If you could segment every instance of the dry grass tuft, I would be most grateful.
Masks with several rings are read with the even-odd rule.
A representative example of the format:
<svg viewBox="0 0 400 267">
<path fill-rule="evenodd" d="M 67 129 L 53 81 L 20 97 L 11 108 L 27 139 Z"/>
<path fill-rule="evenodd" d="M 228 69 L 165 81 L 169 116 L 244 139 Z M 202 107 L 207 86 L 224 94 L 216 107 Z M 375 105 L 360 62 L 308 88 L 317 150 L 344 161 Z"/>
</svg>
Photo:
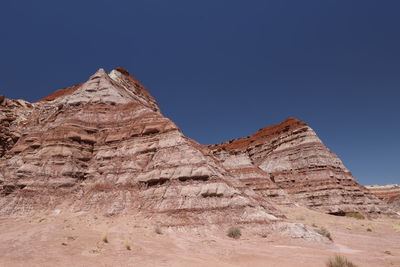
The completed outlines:
<svg viewBox="0 0 400 267">
<path fill-rule="evenodd" d="M 102 241 L 105 243 L 109 243 L 109 241 L 108 232 L 107 232 L 103 234 Z"/>
<path fill-rule="evenodd" d="M 329 259 L 326 264 L 327 267 L 357 267 L 357 265 L 356 265 L 343 256 L 337 255 L 335 255 L 335 256 Z"/>
<path fill-rule="evenodd" d="M 365 219 L 365 216 L 358 212 L 346 212 L 345 215 L 346 217 L 350 217 L 358 219 Z"/>
<path fill-rule="evenodd" d="M 125 239 L 124 245 L 127 250 L 132 250 L 131 242 L 127 239 Z"/>
<path fill-rule="evenodd" d="M 236 227 L 231 227 L 228 229 L 227 236 L 232 238 L 237 239 L 241 237 L 241 232 L 240 228 Z"/>
<path fill-rule="evenodd" d="M 267 232 L 263 232 L 259 235 L 263 238 L 267 238 L 268 237 L 268 233 Z"/>
<path fill-rule="evenodd" d="M 157 226 L 156 226 L 154 231 L 156 231 L 154 232 L 161 235 L 162 233 L 161 227 Z"/>
<path fill-rule="evenodd" d="M 319 234 L 324 236 L 328 238 L 328 239 L 332 241 L 333 240 L 331 235 L 329 231 L 324 227 L 320 227 L 320 228 L 316 230 Z"/>
</svg>

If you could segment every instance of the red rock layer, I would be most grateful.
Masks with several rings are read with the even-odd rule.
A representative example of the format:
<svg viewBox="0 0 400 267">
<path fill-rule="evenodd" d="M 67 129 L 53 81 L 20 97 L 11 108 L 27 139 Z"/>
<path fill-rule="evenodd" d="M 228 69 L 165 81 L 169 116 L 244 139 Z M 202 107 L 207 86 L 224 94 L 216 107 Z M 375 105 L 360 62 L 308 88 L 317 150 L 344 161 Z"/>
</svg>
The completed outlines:
<svg viewBox="0 0 400 267">
<path fill-rule="evenodd" d="M 210 146 L 214 154 L 227 168 L 237 172 L 236 166 L 240 165 L 246 159 L 246 165 L 257 169 L 264 174 L 257 176 L 252 174 L 241 179 L 258 194 L 267 195 L 280 204 L 283 199 L 286 204 L 289 198 L 294 203 L 304 205 L 310 208 L 329 213 L 338 214 L 349 211 L 357 211 L 365 213 L 374 213 L 387 212 L 388 207 L 357 182 L 335 154 L 329 151 L 317 136 L 314 131 L 303 122 L 294 118 L 290 118 L 278 125 L 261 129 L 252 136 Z M 232 158 L 241 159 L 239 163 L 231 164 Z"/>
<path fill-rule="evenodd" d="M 77 90 L 80 86 L 82 84 L 77 84 L 79 85 L 76 85 L 62 89 L 58 90 L 55 92 L 45 97 L 38 101 L 51 101 L 55 99 L 63 96 L 68 95 L 72 93 Z"/>
</svg>

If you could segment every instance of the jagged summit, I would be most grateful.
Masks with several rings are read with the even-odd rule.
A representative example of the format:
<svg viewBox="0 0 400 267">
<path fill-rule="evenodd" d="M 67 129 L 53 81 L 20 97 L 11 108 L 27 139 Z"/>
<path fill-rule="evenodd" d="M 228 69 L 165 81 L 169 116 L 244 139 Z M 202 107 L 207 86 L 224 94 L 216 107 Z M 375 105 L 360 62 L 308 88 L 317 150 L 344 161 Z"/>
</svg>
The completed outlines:
<svg viewBox="0 0 400 267">
<path fill-rule="evenodd" d="M 59 90 L 52 94 L 40 100 L 39 102 L 46 101 L 52 101 L 68 105 L 74 106 L 91 103 L 91 104 L 98 103 L 111 104 L 109 105 L 125 104 L 131 102 L 135 102 L 140 103 L 156 111 L 159 111 L 159 107 L 153 97 L 148 92 L 143 85 L 126 70 L 121 67 L 119 67 L 106 74 L 104 69 L 101 68 L 92 75 L 86 82 Z"/>
</svg>

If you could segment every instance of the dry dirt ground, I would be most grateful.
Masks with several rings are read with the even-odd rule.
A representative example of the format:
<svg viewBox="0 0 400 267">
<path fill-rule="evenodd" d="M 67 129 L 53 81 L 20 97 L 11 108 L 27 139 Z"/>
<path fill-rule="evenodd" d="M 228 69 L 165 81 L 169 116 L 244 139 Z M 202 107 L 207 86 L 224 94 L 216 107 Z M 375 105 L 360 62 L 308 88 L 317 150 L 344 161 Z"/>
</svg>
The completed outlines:
<svg viewBox="0 0 400 267">
<path fill-rule="evenodd" d="M 326 227 L 332 235 L 334 243 L 319 243 L 297 239 L 290 239 L 277 234 L 264 235 L 262 229 L 255 230 L 248 226 L 242 228 L 242 237 L 236 240 L 226 236 L 227 227 L 200 229 L 169 229 L 161 226 L 161 234 L 156 233 L 157 226 L 152 223 L 134 216 L 103 217 L 98 215 L 57 213 L 36 215 L 28 218 L 0 219 L 0 266 L 170 266 L 284 266 L 324 266 L 328 258 L 336 254 L 343 255 L 359 266 L 400 266 L 400 219 L 387 218 L 358 220 L 354 218 L 340 217 L 323 214 L 303 208 L 292 208 L 282 207 L 289 221 L 303 223 L 313 227 Z"/>
</svg>

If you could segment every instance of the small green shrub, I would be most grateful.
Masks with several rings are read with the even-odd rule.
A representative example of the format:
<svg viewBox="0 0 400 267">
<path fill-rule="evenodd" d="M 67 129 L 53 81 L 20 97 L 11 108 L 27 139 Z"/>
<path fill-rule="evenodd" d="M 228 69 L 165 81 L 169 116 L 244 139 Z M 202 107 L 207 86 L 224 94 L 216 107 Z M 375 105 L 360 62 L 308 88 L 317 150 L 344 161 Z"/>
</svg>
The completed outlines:
<svg viewBox="0 0 400 267">
<path fill-rule="evenodd" d="M 357 267 L 356 265 L 343 256 L 337 255 L 335 255 L 335 256 L 329 259 L 326 264 L 327 267 Z"/>
<path fill-rule="evenodd" d="M 227 236 L 235 239 L 236 239 L 240 238 L 241 234 L 241 230 L 237 227 L 231 227 L 228 229 Z"/>
<path fill-rule="evenodd" d="M 372 232 L 372 229 L 371 228 L 367 228 L 368 233 L 369 232 Z"/>
<path fill-rule="evenodd" d="M 346 212 L 345 215 L 347 217 L 352 217 L 358 219 L 365 219 L 365 216 L 358 212 Z"/>
<path fill-rule="evenodd" d="M 388 255 L 392 255 L 391 251 L 386 250 L 386 251 L 383 252 Z"/>
<path fill-rule="evenodd" d="M 324 236 L 328 238 L 328 239 L 332 241 L 333 240 L 331 235 L 329 231 L 324 227 L 320 227 L 320 228 L 316 230 L 319 234 Z"/>
</svg>

